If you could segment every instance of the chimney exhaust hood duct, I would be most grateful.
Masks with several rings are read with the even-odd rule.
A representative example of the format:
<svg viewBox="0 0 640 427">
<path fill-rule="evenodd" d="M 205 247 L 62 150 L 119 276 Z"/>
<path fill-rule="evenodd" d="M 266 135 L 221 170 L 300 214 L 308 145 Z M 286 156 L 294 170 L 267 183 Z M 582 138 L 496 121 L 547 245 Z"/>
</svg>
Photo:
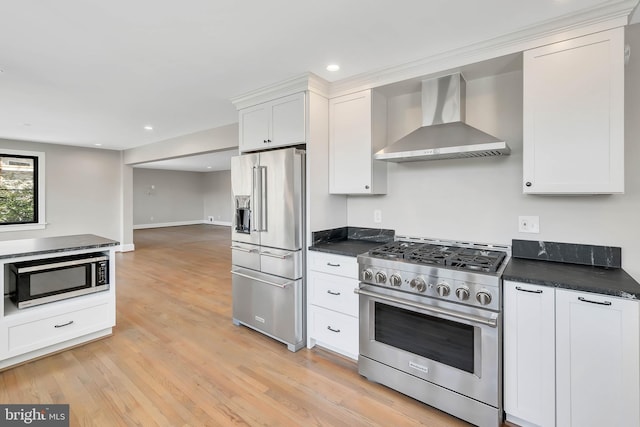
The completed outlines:
<svg viewBox="0 0 640 427">
<path fill-rule="evenodd" d="M 392 144 L 377 152 L 373 157 L 377 160 L 399 162 L 506 155 L 510 154 L 510 147 L 503 141 L 464 123 L 465 117 L 465 99 L 466 83 L 460 72 L 448 76 L 422 81 L 422 106 L 423 126 L 414 131 Z"/>
</svg>

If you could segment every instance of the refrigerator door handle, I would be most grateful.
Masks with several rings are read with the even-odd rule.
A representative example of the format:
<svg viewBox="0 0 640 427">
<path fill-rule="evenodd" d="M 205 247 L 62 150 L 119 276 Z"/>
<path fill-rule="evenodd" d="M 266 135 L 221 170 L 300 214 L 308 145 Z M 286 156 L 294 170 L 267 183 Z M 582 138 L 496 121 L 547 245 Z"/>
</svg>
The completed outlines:
<svg viewBox="0 0 640 427">
<path fill-rule="evenodd" d="M 267 231 L 267 202 L 267 177 L 266 173 L 267 169 L 264 165 L 259 167 L 260 177 L 260 193 L 261 197 L 260 206 L 260 224 L 259 231 Z"/>
<path fill-rule="evenodd" d="M 251 231 L 259 231 L 259 226 L 257 223 L 257 219 L 261 208 L 258 201 L 260 198 L 256 196 L 256 190 L 258 187 L 258 180 L 257 167 L 253 165 L 252 170 L 252 176 L 251 199 L 251 208 L 250 212 L 251 218 L 250 217 L 251 227 Z"/>
</svg>

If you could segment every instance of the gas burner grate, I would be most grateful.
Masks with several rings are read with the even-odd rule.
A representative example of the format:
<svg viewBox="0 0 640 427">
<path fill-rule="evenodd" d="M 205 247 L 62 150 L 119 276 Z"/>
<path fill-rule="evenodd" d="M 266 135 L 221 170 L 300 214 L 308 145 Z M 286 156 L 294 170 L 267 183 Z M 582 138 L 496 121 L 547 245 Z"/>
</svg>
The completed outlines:
<svg viewBox="0 0 640 427">
<path fill-rule="evenodd" d="M 375 258 L 390 259 L 402 259 L 408 262 L 416 264 L 448 267 L 457 269 L 489 273 L 497 272 L 506 256 L 506 252 L 463 247 L 408 241 L 395 241 L 380 246 L 369 251 L 368 255 Z"/>
<path fill-rule="evenodd" d="M 448 259 L 446 264 L 452 267 L 487 272 L 496 272 L 507 254 L 497 251 L 489 251 L 473 249 L 463 248 Z"/>
<path fill-rule="evenodd" d="M 407 260 L 421 264 L 438 265 L 446 265 L 446 259 L 455 253 L 452 249 L 446 246 L 442 246 L 426 244 L 417 248 L 405 256 Z"/>
<path fill-rule="evenodd" d="M 419 243 L 403 241 L 394 241 L 373 249 L 369 251 L 369 255 L 375 257 L 379 258 L 394 259 L 398 259 L 405 258 L 406 254 L 418 248 L 423 245 Z"/>
</svg>

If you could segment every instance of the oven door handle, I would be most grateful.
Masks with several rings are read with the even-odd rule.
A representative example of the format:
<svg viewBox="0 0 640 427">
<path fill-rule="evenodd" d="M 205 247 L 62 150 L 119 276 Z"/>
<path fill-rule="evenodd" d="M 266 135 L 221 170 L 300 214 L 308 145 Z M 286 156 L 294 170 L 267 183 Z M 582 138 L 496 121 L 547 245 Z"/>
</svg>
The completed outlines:
<svg viewBox="0 0 640 427">
<path fill-rule="evenodd" d="M 485 325 L 492 327 L 497 327 L 498 322 L 497 318 L 488 318 L 462 313 L 434 306 L 431 306 L 399 298 L 389 296 L 357 288 L 353 290 L 357 294 L 368 296 L 382 300 L 416 308 L 433 313 L 445 315 L 455 318 Z"/>
</svg>

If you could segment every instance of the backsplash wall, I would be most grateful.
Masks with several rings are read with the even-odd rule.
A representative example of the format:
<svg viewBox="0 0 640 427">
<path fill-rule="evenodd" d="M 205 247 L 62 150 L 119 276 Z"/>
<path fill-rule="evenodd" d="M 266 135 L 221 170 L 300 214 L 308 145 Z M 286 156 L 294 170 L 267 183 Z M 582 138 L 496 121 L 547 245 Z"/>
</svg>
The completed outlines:
<svg viewBox="0 0 640 427">
<path fill-rule="evenodd" d="M 388 195 L 369 197 L 348 197 L 348 226 L 392 228 L 400 235 L 511 244 L 511 239 L 539 240 L 617 246 L 622 247 L 622 267 L 636 279 L 640 281 L 640 229 L 635 220 L 640 210 L 640 171 L 634 165 L 640 164 L 640 126 L 636 118 L 640 116 L 640 56 L 633 56 L 626 68 L 625 97 L 625 195 L 563 196 L 523 195 L 522 190 L 522 72 L 514 72 L 467 82 L 467 122 L 484 131 L 506 140 L 512 151 L 511 156 L 399 163 L 388 163 Z M 394 141 L 420 125 L 420 94 L 416 93 L 388 99 L 388 141 Z M 518 215 L 535 215 L 540 217 L 540 234 L 518 233 Z M 627 43 L 640 49 L 640 25 L 634 25 L 627 32 Z M 373 223 L 373 212 L 376 208 L 382 211 L 382 224 Z"/>
</svg>

